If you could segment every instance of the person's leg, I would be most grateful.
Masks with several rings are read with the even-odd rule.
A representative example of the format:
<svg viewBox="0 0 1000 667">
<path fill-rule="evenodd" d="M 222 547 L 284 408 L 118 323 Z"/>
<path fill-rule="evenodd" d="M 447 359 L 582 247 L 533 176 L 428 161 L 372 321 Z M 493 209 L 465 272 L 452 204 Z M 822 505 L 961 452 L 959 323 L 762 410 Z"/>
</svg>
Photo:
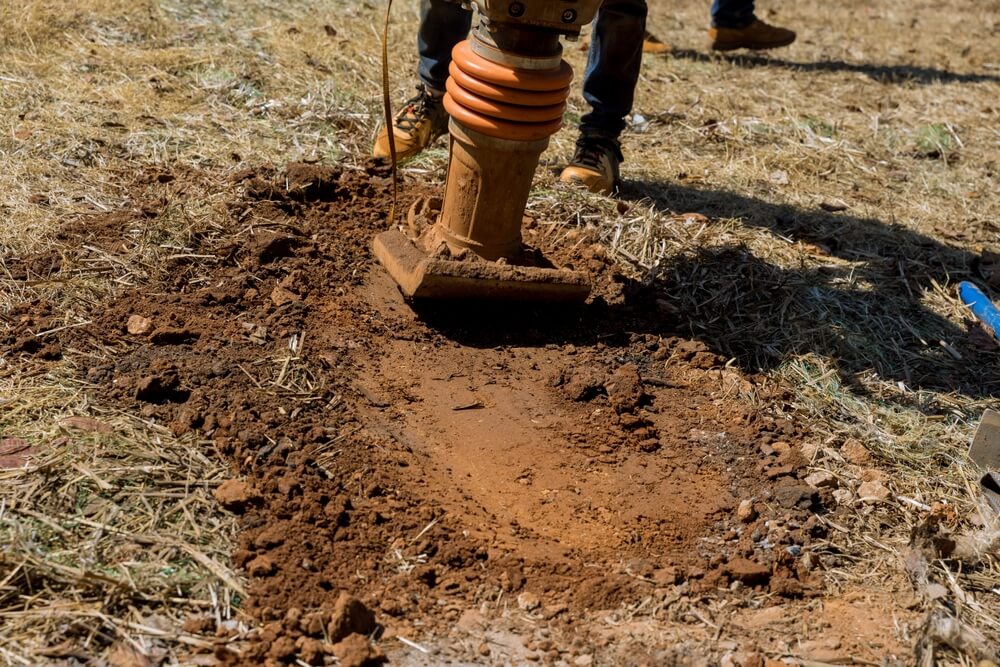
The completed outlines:
<svg viewBox="0 0 1000 667">
<path fill-rule="evenodd" d="M 452 49 L 461 41 L 466 38 L 471 28 L 472 12 L 462 8 L 459 4 L 442 0 L 421 0 L 420 7 L 421 20 L 417 38 L 420 60 L 418 70 L 419 78 L 430 91 L 443 94 L 450 64 Z"/>
<path fill-rule="evenodd" d="M 625 117 L 631 112 L 641 64 L 647 9 L 646 0 L 606 0 L 595 19 L 582 93 L 592 110 L 581 119 L 580 135 L 572 161 L 562 173 L 561 181 L 582 185 L 593 192 L 610 194 L 615 190 L 619 176 L 619 165 L 623 158 L 618 139 L 625 126 Z"/>
<path fill-rule="evenodd" d="M 625 118 L 631 111 L 642 60 L 642 48 L 647 12 L 646 0 L 605 0 L 595 19 L 583 85 L 583 96 L 593 110 L 581 119 L 581 134 L 597 135 L 616 140 L 625 126 Z"/>
<path fill-rule="evenodd" d="M 754 0 L 714 0 L 711 9 L 711 26 L 715 27 L 739 29 L 744 28 L 752 24 L 756 18 Z"/>
</svg>

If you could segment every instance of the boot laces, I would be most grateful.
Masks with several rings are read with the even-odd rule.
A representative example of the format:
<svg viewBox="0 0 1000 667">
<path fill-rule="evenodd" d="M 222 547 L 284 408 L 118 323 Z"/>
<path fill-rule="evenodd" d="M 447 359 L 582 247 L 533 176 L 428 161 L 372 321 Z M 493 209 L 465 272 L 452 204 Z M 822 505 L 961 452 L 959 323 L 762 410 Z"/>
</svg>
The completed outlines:
<svg viewBox="0 0 1000 667">
<path fill-rule="evenodd" d="M 602 137 L 585 137 L 578 142 L 575 156 L 573 162 L 578 165 L 597 170 L 601 169 L 602 158 L 607 157 L 622 159 L 619 146 L 615 141 Z"/>
<path fill-rule="evenodd" d="M 424 86 L 418 86 L 418 94 L 406 102 L 404 107 L 397 116 L 395 124 L 399 129 L 409 132 L 413 130 L 423 121 L 429 118 L 437 106 L 441 104 L 440 98 L 436 98 L 429 93 Z"/>
</svg>

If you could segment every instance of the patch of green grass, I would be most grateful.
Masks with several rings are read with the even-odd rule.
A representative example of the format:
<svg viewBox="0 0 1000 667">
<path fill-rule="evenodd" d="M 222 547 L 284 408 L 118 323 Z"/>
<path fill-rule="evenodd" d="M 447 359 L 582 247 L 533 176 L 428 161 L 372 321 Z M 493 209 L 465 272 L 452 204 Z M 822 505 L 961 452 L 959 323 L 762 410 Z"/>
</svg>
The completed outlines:
<svg viewBox="0 0 1000 667">
<path fill-rule="evenodd" d="M 802 122 L 802 125 L 818 136 L 831 139 L 837 137 L 837 130 L 835 126 L 824 120 L 810 116 L 805 116 Z"/>
<path fill-rule="evenodd" d="M 949 155 L 953 148 L 953 137 L 947 126 L 939 123 L 920 125 L 913 133 L 913 144 L 918 155 L 924 157 L 940 157 Z"/>
</svg>

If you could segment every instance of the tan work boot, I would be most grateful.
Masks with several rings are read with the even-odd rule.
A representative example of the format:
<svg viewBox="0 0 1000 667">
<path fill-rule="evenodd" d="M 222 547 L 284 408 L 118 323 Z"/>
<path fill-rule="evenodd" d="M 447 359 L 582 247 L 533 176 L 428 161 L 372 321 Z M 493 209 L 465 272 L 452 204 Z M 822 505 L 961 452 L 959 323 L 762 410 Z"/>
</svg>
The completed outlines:
<svg viewBox="0 0 1000 667">
<path fill-rule="evenodd" d="M 648 54 L 662 54 L 671 52 L 673 50 L 671 45 L 663 42 L 657 37 L 647 30 L 644 34 L 642 52 Z"/>
<path fill-rule="evenodd" d="M 769 49 L 787 46 L 796 40 L 796 32 L 787 29 L 770 25 L 756 18 L 753 23 L 746 27 L 737 29 L 712 27 L 709 31 L 710 49 L 717 51 L 728 51 L 743 48 L 755 50 Z"/>
<path fill-rule="evenodd" d="M 404 107 L 396 114 L 393 125 L 397 158 L 404 159 L 417 155 L 447 131 L 448 115 L 443 106 L 443 96 L 433 95 L 421 84 L 417 96 L 407 101 Z M 373 148 L 373 156 L 378 157 L 390 157 L 390 151 L 387 128 L 383 127 L 380 131 Z"/>
<path fill-rule="evenodd" d="M 619 183 L 619 166 L 623 158 L 618 141 L 603 137 L 583 135 L 577 142 L 575 154 L 571 162 L 561 173 L 560 181 L 569 184 L 582 185 L 592 192 L 608 195 L 613 194 Z"/>
</svg>

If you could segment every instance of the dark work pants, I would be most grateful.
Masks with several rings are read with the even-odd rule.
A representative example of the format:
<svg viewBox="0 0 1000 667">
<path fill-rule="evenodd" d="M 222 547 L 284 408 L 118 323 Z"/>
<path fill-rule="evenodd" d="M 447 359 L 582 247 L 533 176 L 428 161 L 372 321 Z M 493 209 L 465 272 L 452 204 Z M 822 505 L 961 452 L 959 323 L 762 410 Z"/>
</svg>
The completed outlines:
<svg viewBox="0 0 1000 667">
<path fill-rule="evenodd" d="M 583 84 L 583 95 L 592 110 L 581 119 L 581 133 L 594 134 L 616 139 L 625 127 L 625 117 L 630 113 L 640 69 L 647 11 L 646 0 L 606 0 L 595 18 Z M 431 90 L 444 91 L 453 47 L 467 36 L 471 26 L 472 14 L 456 4 L 439 0 L 421 0 L 421 21 L 418 37 L 419 64 L 418 73 L 421 80 Z"/>
</svg>

